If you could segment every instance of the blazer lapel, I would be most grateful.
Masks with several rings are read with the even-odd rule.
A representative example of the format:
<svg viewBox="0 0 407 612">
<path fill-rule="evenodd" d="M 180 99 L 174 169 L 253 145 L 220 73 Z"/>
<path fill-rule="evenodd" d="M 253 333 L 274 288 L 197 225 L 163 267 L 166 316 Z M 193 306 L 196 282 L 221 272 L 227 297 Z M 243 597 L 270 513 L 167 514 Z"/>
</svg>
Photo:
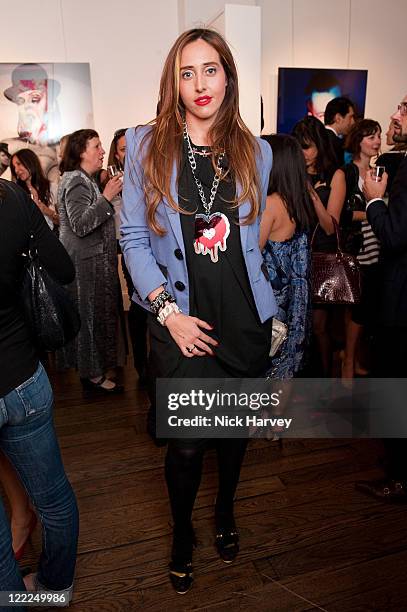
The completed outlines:
<svg viewBox="0 0 407 612">
<path fill-rule="evenodd" d="M 243 257 L 249 278 L 249 286 L 245 283 L 241 284 L 241 269 L 239 265 L 236 269 L 236 259 L 228 257 L 228 251 L 227 248 L 224 255 L 227 257 L 231 266 L 234 270 L 238 281 L 251 307 L 254 303 L 253 300 L 253 296 L 250 290 L 250 271 L 247 266 L 247 256 L 246 258 L 249 230 L 250 226 L 246 225 L 239 225 L 241 245 Z M 248 201 L 241 203 L 238 210 L 239 214 L 239 222 L 242 223 L 250 211 L 250 205 Z M 241 190 L 239 186 L 237 186 L 237 196 L 240 197 Z M 248 250 L 254 249 L 252 248 Z"/>
<path fill-rule="evenodd" d="M 242 250 L 244 257 L 245 257 L 248 235 L 249 226 L 247 225 L 240 225 L 240 230 Z M 250 205 L 248 201 L 244 201 L 239 207 L 239 220 L 241 224 L 249 213 L 250 209 Z M 240 197 L 241 189 L 240 185 L 237 185 L 237 196 Z"/>
<path fill-rule="evenodd" d="M 164 205 L 168 218 L 170 224 L 176 239 L 179 245 L 184 252 L 184 245 L 179 211 L 174 210 L 169 204 L 165 197 L 163 200 Z M 174 162 L 172 175 L 171 178 L 171 195 L 174 201 L 178 204 L 177 175 L 177 167 L 176 162 Z"/>
</svg>

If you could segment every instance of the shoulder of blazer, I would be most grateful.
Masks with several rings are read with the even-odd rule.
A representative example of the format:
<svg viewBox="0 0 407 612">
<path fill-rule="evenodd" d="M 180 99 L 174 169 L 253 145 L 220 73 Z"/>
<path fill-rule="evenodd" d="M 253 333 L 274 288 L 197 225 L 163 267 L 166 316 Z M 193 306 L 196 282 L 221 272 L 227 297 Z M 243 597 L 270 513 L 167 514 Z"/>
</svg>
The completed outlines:
<svg viewBox="0 0 407 612">
<path fill-rule="evenodd" d="M 147 135 L 152 132 L 153 127 L 150 125 L 139 125 L 134 127 L 128 128 L 125 133 L 126 140 L 126 144 L 133 147 L 138 148 Z"/>
<path fill-rule="evenodd" d="M 272 157 L 273 159 L 272 149 L 269 143 L 262 138 L 256 137 L 256 141 L 259 147 L 260 151 L 260 159 L 258 154 L 258 158 L 257 162 L 260 167 L 266 166 L 270 171 L 272 164 Z"/>
<path fill-rule="evenodd" d="M 125 175 L 127 171 L 132 178 L 134 184 L 141 188 L 142 188 L 143 178 L 143 150 L 147 143 L 147 136 L 152 130 L 152 126 L 148 125 L 140 125 L 138 126 L 128 128 L 125 133 L 126 143 L 126 156 Z"/>
</svg>

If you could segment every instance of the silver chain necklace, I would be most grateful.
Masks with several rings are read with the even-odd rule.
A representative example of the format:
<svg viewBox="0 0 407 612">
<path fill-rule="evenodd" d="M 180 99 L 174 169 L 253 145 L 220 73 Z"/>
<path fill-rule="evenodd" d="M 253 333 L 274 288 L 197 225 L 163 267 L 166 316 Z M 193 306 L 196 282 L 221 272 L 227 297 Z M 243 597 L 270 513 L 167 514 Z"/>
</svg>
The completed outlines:
<svg viewBox="0 0 407 612">
<path fill-rule="evenodd" d="M 185 118 L 183 124 L 183 137 L 187 144 L 188 154 L 188 158 L 192 173 L 205 213 L 205 214 L 195 214 L 194 247 L 196 255 L 209 255 L 213 263 L 217 263 L 219 258 L 219 251 L 226 251 L 227 245 L 227 239 L 230 233 L 230 224 L 228 218 L 224 213 L 220 212 L 211 213 L 212 206 L 218 189 L 222 174 L 221 163 L 224 157 L 225 153 L 221 153 L 218 159 L 215 174 L 210 193 L 210 199 L 207 203 L 202 184 L 195 174 L 196 166 L 196 162 L 189 135 Z"/>
<path fill-rule="evenodd" d="M 183 122 L 183 137 L 187 144 L 188 150 L 188 158 L 194 180 L 198 190 L 200 198 L 207 216 L 209 218 L 212 207 L 219 185 L 221 178 L 221 163 L 224 157 L 225 153 L 223 152 L 220 154 L 217 162 L 216 170 L 211 189 L 209 202 L 207 203 L 202 184 L 195 174 L 196 166 L 196 162 L 185 119 Z"/>
</svg>

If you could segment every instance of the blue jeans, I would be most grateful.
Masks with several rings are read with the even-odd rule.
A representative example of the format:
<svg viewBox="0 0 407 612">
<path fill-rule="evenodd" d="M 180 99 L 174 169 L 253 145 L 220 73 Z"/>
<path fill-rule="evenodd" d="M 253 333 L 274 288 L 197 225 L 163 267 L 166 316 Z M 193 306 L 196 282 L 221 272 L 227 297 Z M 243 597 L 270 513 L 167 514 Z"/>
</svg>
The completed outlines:
<svg viewBox="0 0 407 612">
<path fill-rule="evenodd" d="M 42 550 L 37 575 L 39 583 L 51 590 L 61 590 L 69 588 L 73 582 L 76 559 L 79 521 L 76 500 L 71 486 L 66 477 L 52 419 L 53 393 L 46 373 L 41 362 L 33 376 L 0 400 L 0 447 L 15 468 L 36 510 L 42 525 Z M 0 590 L 24 591 L 25 587 L 13 553 L 10 526 L 0 496 Z"/>
</svg>

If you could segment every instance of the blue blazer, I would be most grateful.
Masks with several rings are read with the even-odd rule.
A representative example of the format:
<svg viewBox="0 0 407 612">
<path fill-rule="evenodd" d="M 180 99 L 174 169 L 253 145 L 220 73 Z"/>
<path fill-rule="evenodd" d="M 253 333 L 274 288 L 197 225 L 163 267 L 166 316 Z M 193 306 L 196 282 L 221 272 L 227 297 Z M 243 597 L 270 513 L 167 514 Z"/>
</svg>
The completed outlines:
<svg viewBox="0 0 407 612">
<path fill-rule="evenodd" d="M 189 314 L 189 285 L 185 251 L 179 213 L 170 206 L 164 197 L 157 209 L 157 222 L 167 233 L 163 236 L 159 236 L 150 229 L 147 223 L 143 176 L 141 143 L 145 135 L 151 130 L 151 126 L 141 126 L 135 129 L 130 127 L 126 133 L 126 157 L 123 190 L 123 204 L 121 214 L 121 246 L 135 289 L 133 300 L 149 310 L 148 295 L 161 285 L 166 285 L 166 289 L 174 296 L 179 307 L 185 314 Z M 259 247 L 259 217 L 252 225 L 240 225 L 241 242 L 243 254 L 254 299 L 262 323 L 277 313 L 277 308 L 271 285 L 262 268 L 263 259 Z M 261 187 L 261 211 L 264 210 L 270 171 L 272 164 L 272 150 L 266 141 L 257 138 L 260 149 L 257 164 Z M 175 162 L 171 180 L 171 196 L 178 203 L 177 172 Z M 241 221 L 250 211 L 250 202 L 243 202 L 239 208 L 239 217 Z"/>
</svg>

